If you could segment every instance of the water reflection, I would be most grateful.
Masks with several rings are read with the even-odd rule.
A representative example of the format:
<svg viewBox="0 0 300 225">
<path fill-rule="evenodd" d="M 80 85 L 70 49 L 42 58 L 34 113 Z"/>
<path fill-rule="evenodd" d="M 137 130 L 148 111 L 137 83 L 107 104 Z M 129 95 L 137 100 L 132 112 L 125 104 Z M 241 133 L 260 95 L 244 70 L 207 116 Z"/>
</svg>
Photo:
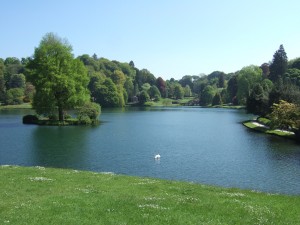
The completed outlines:
<svg viewBox="0 0 300 225">
<path fill-rule="evenodd" d="M 42 166 L 113 172 L 130 175 L 189 181 L 229 187 L 237 187 L 263 191 L 293 194 L 300 194 L 300 156 L 299 145 L 289 140 L 250 131 L 241 125 L 241 121 L 253 118 L 242 110 L 207 109 L 180 107 L 145 108 L 103 109 L 101 116 L 101 125 L 96 127 L 49 127 L 27 126 L 22 124 L 22 112 L 0 113 L 0 164 L 13 164 L 31 166 Z M 159 153 L 162 157 L 160 161 L 155 161 L 153 157 Z"/>
<path fill-rule="evenodd" d="M 41 165 L 50 167 L 67 168 L 86 168 L 86 150 L 87 152 L 86 143 L 86 137 L 88 129 L 92 129 L 87 127 L 39 127 L 33 131 L 31 140 L 33 146 L 32 151 L 33 162 L 37 165 Z"/>
</svg>

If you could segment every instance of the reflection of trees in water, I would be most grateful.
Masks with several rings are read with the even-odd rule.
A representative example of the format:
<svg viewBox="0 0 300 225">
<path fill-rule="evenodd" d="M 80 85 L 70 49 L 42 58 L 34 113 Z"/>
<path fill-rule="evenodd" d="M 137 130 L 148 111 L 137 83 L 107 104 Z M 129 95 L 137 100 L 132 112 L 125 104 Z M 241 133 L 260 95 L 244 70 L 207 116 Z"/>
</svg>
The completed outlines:
<svg viewBox="0 0 300 225">
<path fill-rule="evenodd" d="M 265 143 L 268 145 L 269 153 L 272 157 L 273 158 L 277 160 L 295 160 L 300 162 L 300 153 L 298 148 L 296 147 L 300 145 L 296 142 L 297 141 L 285 139 L 281 137 L 273 136 L 269 135 L 271 136 L 268 136 L 268 142 Z"/>
<path fill-rule="evenodd" d="M 84 168 L 85 162 L 86 146 L 85 148 L 86 134 L 88 129 L 92 129 L 89 127 L 38 127 L 33 133 L 32 137 L 33 147 L 33 158 L 34 164 L 41 166 L 55 167 L 62 168 L 77 168 L 79 169 Z"/>
</svg>

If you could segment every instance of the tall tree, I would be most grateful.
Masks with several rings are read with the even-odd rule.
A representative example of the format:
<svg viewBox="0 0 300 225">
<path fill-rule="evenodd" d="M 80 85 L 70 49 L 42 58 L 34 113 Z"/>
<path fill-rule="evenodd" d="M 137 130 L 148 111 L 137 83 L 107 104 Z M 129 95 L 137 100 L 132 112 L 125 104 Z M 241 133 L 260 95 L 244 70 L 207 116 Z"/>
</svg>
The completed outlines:
<svg viewBox="0 0 300 225">
<path fill-rule="evenodd" d="M 87 87 L 89 80 L 86 70 L 82 62 L 78 59 L 74 59 L 71 45 L 65 40 L 52 33 L 47 33 L 42 39 L 39 45 L 35 50 L 34 54 L 28 65 L 29 73 L 29 77 L 32 83 L 36 88 L 36 92 L 33 103 L 33 106 L 39 114 L 48 114 L 57 110 L 60 122 L 64 120 L 64 110 L 78 106 L 89 100 L 90 96 Z"/>
<path fill-rule="evenodd" d="M 174 89 L 174 98 L 176 99 L 180 99 L 184 98 L 184 90 L 180 84 L 178 83 L 176 83 Z"/>
<path fill-rule="evenodd" d="M 201 94 L 200 101 L 200 105 L 205 106 L 210 105 L 212 102 L 214 96 L 216 92 L 215 88 L 210 85 L 207 85 L 203 90 Z"/>
<path fill-rule="evenodd" d="M 4 73 L 5 67 L 3 62 L 1 60 L 0 62 L 0 102 L 4 100 L 5 98 L 6 89 L 5 82 Z"/>
<path fill-rule="evenodd" d="M 224 73 L 221 73 L 219 76 L 218 81 L 218 85 L 216 85 L 220 88 L 224 88 L 225 86 L 225 78 Z"/>
<path fill-rule="evenodd" d="M 269 78 L 275 83 L 276 81 L 277 83 L 280 78 L 283 78 L 283 76 L 285 73 L 287 69 L 288 63 L 288 59 L 285 51 L 283 45 L 280 45 L 279 49 L 277 50 L 273 56 L 273 58 L 272 62 L 270 66 L 270 74 Z"/>
<path fill-rule="evenodd" d="M 250 113 L 252 113 L 258 115 L 266 115 L 269 109 L 268 107 L 269 101 L 269 94 L 268 90 L 264 90 L 263 86 L 259 83 L 257 83 L 251 91 L 250 95 L 247 99 L 246 106 L 247 111 Z"/>
<path fill-rule="evenodd" d="M 259 67 L 252 65 L 251 65 L 241 69 L 238 73 L 237 82 L 238 82 L 238 86 L 237 97 L 239 104 L 244 105 L 246 104 L 247 99 L 250 95 L 250 93 L 254 85 L 262 80 L 262 71 Z"/>
<path fill-rule="evenodd" d="M 230 100 L 228 100 L 232 103 L 237 103 L 237 102 L 233 100 L 237 98 L 236 97 L 238 89 L 238 85 L 237 76 L 233 76 L 228 82 L 227 91 L 228 91 L 228 95 Z"/>
<path fill-rule="evenodd" d="M 166 82 L 160 77 L 159 76 L 156 80 L 156 85 L 160 92 L 162 97 L 166 97 Z"/>
<path fill-rule="evenodd" d="M 152 86 L 151 86 L 148 92 L 151 99 L 155 99 L 153 100 L 157 101 L 161 98 L 161 94 L 158 88 L 154 85 Z"/>
</svg>

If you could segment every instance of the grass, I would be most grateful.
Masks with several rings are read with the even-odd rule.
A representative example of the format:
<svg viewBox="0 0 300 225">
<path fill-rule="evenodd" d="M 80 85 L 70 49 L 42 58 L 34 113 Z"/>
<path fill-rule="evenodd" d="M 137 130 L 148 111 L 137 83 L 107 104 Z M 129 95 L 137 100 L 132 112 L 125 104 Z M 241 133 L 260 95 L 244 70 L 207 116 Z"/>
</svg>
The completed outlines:
<svg viewBox="0 0 300 225">
<path fill-rule="evenodd" d="M 300 224 L 300 197 L 269 194 L 243 190 L 222 188 L 190 183 L 124 176 L 118 175 L 59 169 L 54 169 L 39 167 L 30 168 L 11 166 L 0 166 L 0 200 L 0 224 L 44 224 L 62 224 L 66 225 L 87 224 L 103 224 L 107 225 L 114 224 L 181 224 L 294 224 Z"/>
<path fill-rule="evenodd" d="M 31 103 L 22 103 L 24 104 L 16 105 L 0 105 L 0 110 L 3 109 L 31 109 L 32 107 Z"/>
<path fill-rule="evenodd" d="M 270 127 L 259 126 L 253 123 L 253 122 L 257 122 L 261 124 L 268 124 L 271 122 L 267 119 L 265 119 L 263 118 L 256 121 L 247 121 L 243 122 L 243 125 L 248 128 L 257 131 L 262 132 L 266 134 L 276 135 L 277 136 L 284 137 L 286 138 L 295 140 L 296 138 L 294 133 L 287 132 L 282 130 L 275 130 L 268 128 Z"/>
<path fill-rule="evenodd" d="M 257 120 L 258 122 L 267 126 L 269 126 L 271 122 L 269 119 L 262 117 L 258 117 Z"/>
<path fill-rule="evenodd" d="M 162 98 L 158 101 L 154 101 L 148 102 L 145 103 L 145 106 L 176 106 L 185 105 L 190 101 L 194 99 L 194 97 L 184 97 L 186 98 L 176 100 L 174 99 L 166 98 Z"/>
</svg>

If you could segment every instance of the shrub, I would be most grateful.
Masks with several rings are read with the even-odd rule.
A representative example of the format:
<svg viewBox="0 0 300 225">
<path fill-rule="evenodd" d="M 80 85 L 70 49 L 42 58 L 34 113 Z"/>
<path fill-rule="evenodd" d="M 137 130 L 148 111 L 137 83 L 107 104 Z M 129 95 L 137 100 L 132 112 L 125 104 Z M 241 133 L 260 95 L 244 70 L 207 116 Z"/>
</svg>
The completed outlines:
<svg viewBox="0 0 300 225">
<path fill-rule="evenodd" d="M 54 114 L 52 114 L 48 116 L 49 120 L 56 121 L 54 120 L 58 120 L 58 115 Z"/>
<path fill-rule="evenodd" d="M 80 118 L 85 116 L 89 117 L 90 120 L 97 120 L 97 119 L 100 114 L 101 110 L 100 105 L 96 103 L 88 102 L 89 103 L 85 103 L 80 109 L 79 108 L 78 115 L 79 120 Z"/>
<path fill-rule="evenodd" d="M 81 115 L 83 116 L 79 116 L 79 124 L 86 125 L 92 124 L 92 121 L 89 116 L 85 115 Z"/>
<path fill-rule="evenodd" d="M 72 117 L 70 114 L 65 114 L 64 117 L 65 120 L 69 120 L 73 118 Z"/>
<path fill-rule="evenodd" d="M 37 123 L 38 119 L 38 117 L 34 115 L 25 115 L 23 118 L 23 124 L 33 124 Z"/>
</svg>

